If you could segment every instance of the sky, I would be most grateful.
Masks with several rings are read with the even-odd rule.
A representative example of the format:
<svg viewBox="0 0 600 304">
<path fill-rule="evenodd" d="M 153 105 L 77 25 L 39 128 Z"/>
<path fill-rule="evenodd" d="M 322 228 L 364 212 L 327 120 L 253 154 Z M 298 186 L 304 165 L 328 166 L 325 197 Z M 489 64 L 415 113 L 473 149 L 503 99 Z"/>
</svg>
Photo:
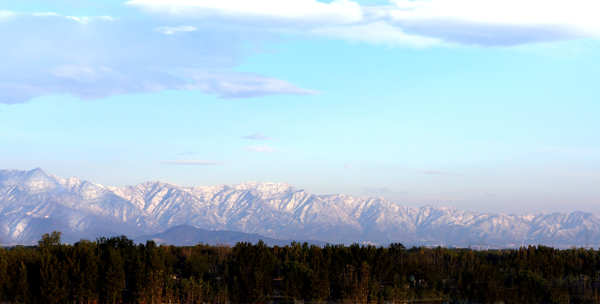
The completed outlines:
<svg viewBox="0 0 600 304">
<path fill-rule="evenodd" d="M 600 214 L 600 23 L 598 0 L 545 1 L 537 0 L 455 0 L 335 1 L 293 0 L 109 0 L 0 0 L 0 169 L 29 170 L 38 167 L 63 178 L 76 177 L 109 186 L 133 185 L 154 179 L 186 186 L 236 184 L 249 181 L 285 182 L 318 195 L 342 193 L 354 196 L 383 197 L 404 206 L 453 206 L 461 210 L 514 214 L 586 211 Z"/>
</svg>

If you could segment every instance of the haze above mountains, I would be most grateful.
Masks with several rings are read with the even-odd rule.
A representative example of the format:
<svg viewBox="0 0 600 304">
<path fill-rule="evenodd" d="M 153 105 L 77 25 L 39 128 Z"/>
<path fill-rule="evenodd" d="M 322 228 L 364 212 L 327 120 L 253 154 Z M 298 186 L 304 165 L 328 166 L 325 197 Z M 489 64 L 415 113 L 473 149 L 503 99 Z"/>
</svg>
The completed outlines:
<svg viewBox="0 0 600 304">
<path fill-rule="evenodd" d="M 597 247 L 600 242 L 600 215 L 584 212 L 541 214 L 524 216 L 461 211 L 451 207 L 438 208 L 430 205 L 418 208 L 397 205 L 384 198 L 353 197 L 341 194 L 331 195 L 314 195 L 285 183 L 267 183 L 249 182 L 237 185 L 182 187 L 170 183 L 154 181 L 121 188 L 107 187 L 75 178 L 63 179 L 38 168 L 30 171 L 12 170 L 0 170 L 0 237 L 3 244 L 33 244 L 44 234 L 55 230 L 62 231 L 66 242 L 74 242 L 81 238 L 94 239 L 100 236 L 126 235 L 140 242 L 148 238 L 171 244 L 187 245 L 221 236 L 221 242 L 250 241 L 265 238 L 269 244 L 284 244 L 293 240 L 306 241 L 319 244 L 365 242 L 386 245 L 392 242 L 400 242 L 406 245 L 478 246 L 511 247 L 532 244 L 542 244 L 559 247 L 588 245 Z"/>
</svg>

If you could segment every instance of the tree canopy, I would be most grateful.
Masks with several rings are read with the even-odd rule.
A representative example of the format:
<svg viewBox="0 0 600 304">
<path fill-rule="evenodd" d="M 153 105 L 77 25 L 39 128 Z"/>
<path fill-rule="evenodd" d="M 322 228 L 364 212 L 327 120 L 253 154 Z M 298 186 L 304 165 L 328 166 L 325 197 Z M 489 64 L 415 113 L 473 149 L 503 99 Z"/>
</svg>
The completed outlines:
<svg viewBox="0 0 600 304">
<path fill-rule="evenodd" d="M 0 250 L 0 301 L 20 303 L 82 303 L 90 301 L 106 303 L 221 303 L 229 301 L 239 303 L 291 302 L 296 301 L 337 301 L 363 303 L 423 301 L 446 302 L 466 301 L 484 303 L 600 303 L 600 256 L 595 249 L 575 248 L 564 250 L 543 246 L 530 246 L 517 249 L 475 251 L 467 249 L 459 249 L 415 247 L 408 249 L 397 243 L 384 247 L 354 244 L 317 246 L 293 242 L 289 245 L 269 247 L 261 241 L 256 244 L 241 242 L 233 246 L 220 244 L 216 245 L 177 246 L 159 245 L 152 241 L 137 245 L 125 236 L 98 239 L 94 241 L 82 240 L 72 245 L 60 243 L 60 231 L 42 235 L 37 247 L 16 246 Z"/>
</svg>

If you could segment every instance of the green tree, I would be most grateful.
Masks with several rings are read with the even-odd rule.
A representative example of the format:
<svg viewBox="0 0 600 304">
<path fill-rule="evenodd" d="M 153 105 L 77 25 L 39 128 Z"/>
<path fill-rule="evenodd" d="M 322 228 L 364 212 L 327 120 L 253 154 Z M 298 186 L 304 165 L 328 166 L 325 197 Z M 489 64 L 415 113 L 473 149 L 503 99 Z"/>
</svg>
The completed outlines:
<svg viewBox="0 0 600 304">
<path fill-rule="evenodd" d="M 296 261 L 289 261 L 285 263 L 282 272 L 284 279 L 281 287 L 281 291 L 284 296 L 291 297 L 295 299 L 303 299 L 307 298 L 307 283 L 309 283 L 310 270 Z"/>
<path fill-rule="evenodd" d="M 547 292 L 547 285 L 544 279 L 540 276 L 529 270 L 524 270 L 519 273 L 515 279 L 515 283 L 518 289 L 520 299 L 524 302 L 535 303 L 539 303 L 544 302 Z"/>
<path fill-rule="evenodd" d="M 19 276 L 17 281 L 15 285 L 15 292 L 14 301 L 18 303 L 29 303 L 29 288 L 27 268 L 22 261 L 19 268 Z"/>
<path fill-rule="evenodd" d="M 245 302 L 252 302 L 265 301 L 273 290 L 273 281 L 275 266 L 275 257 L 270 251 L 261 239 L 254 247 L 251 243 L 241 242 L 234 247 L 228 264 L 230 289 L 238 300 L 236 301 Z"/>
<path fill-rule="evenodd" d="M 8 271 L 8 258 L 3 248 L 0 247 L 0 299 L 5 298 L 8 290 L 10 287 L 10 279 Z"/>
<path fill-rule="evenodd" d="M 102 269 L 99 282 L 99 289 L 102 300 L 106 301 L 115 302 L 121 300 L 122 296 L 122 292 L 125 286 L 125 273 L 123 260 L 118 250 L 111 247 L 106 247 L 102 253 Z"/>
<path fill-rule="evenodd" d="M 312 301 L 321 301 L 325 299 L 329 296 L 330 289 L 329 274 L 329 261 L 325 257 L 321 248 L 312 244 L 308 253 L 308 264 L 311 270 L 308 274 L 307 283 L 308 299 Z"/>
<path fill-rule="evenodd" d="M 145 278 L 144 282 L 146 293 L 146 301 L 150 303 L 161 303 L 162 299 L 165 280 L 165 272 L 164 265 L 162 262 L 161 251 L 156 245 L 154 241 L 148 241 L 145 247 Z"/>
<path fill-rule="evenodd" d="M 57 246 L 61 245 L 61 238 L 62 232 L 55 231 L 50 234 L 46 233 L 42 237 L 38 242 L 38 246 L 40 250 L 44 250 L 49 248 L 53 248 Z"/>
<path fill-rule="evenodd" d="M 100 260 L 96 253 L 96 243 L 86 240 L 82 240 L 76 243 L 75 243 L 71 251 L 70 261 L 71 267 L 70 275 L 72 283 L 72 298 L 76 301 L 80 302 L 93 300 L 97 300 L 98 288 L 98 274 L 99 270 L 98 265 Z"/>
<path fill-rule="evenodd" d="M 49 303 L 56 303 L 65 300 L 69 294 L 67 288 L 69 282 L 67 273 L 68 265 L 63 261 L 59 261 L 57 257 L 53 252 L 48 250 L 42 254 L 40 274 L 41 283 L 40 290 L 42 298 Z"/>
<path fill-rule="evenodd" d="M 143 254 L 144 246 L 140 244 L 136 250 L 133 259 L 133 265 L 128 288 L 131 294 L 130 296 L 132 302 L 140 303 L 143 302 L 147 293 L 145 280 L 146 276 L 146 265 L 145 260 Z"/>
</svg>

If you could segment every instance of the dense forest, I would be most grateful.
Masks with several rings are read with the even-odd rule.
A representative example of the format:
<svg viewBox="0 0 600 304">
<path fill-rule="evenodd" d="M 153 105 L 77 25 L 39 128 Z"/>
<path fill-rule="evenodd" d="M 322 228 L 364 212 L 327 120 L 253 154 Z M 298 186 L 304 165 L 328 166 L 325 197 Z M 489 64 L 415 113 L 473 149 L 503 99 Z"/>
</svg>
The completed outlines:
<svg viewBox="0 0 600 304">
<path fill-rule="evenodd" d="M 543 246 L 531 246 L 518 249 L 477 251 L 466 249 L 428 248 L 420 247 L 406 248 L 400 244 L 392 244 L 387 247 L 352 245 L 328 245 L 321 247 L 295 243 L 282 247 L 268 247 L 262 242 L 255 244 L 242 242 L 234 246 L 201 244 L 185 247 L 157 245 L 152 241 L 142 244 L 136 244 L 126 237 L 99 238 L 95 241 L 82 240 L 72 245 L 61 244 L 60 231 L 42 236 L 38 246 L 18 246 L 0 249 L 0 301 L 15 303 L 212 303 L 264 303 L 268 302 L 289 303 L 301 301 L 321 302 L 328 301 L 371 303 L 382 302 L 395 303 L 419 301 L 435 302 L 520 303 L 599 303 L 600 255 L 593 249 L 576 249 L 560 250 Z"/>
</svg>

